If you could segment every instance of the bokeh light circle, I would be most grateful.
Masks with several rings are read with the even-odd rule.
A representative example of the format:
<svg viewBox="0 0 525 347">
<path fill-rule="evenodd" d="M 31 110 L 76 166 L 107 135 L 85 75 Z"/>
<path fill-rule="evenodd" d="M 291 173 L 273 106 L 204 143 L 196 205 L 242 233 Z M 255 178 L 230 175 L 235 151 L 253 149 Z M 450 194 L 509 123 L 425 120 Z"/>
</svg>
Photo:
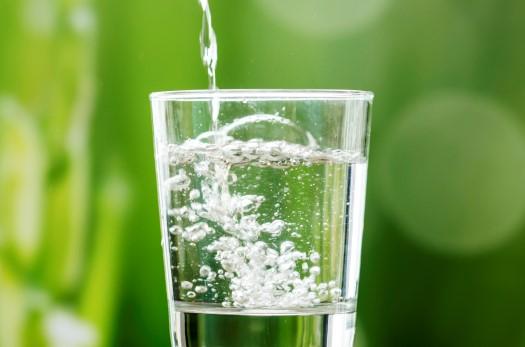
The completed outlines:
<svg viewBox="0 0 525 347">
<path fill-rule="evenodd" d="M 258 0 L 256 2 L 262 10 L 285 26 L 305 34 L 318 37 L 329 37 L 338 36 L 360 30 L 367 27 L 374 22 L 382 15 L 389 4 L 390 0 L 369 0 L 365 1 L 355 0 L 288 0 L 284 1 L 280 0 Z"/>
<path fill-rule="evenodd" d="M 444 253 L 469 254 L 490 250 L 510 239 L 519 229 L 525 214 L 525 138 L 522 126 L 511 112 L 484 98 L 466 95 L 442 94 L 421 100 L 407 109 L 393 126 L 378 151 L 382 198 L 391 214 L 399 223 L 403 231 L 412 239 L 425 246 Z"/>
</svg>

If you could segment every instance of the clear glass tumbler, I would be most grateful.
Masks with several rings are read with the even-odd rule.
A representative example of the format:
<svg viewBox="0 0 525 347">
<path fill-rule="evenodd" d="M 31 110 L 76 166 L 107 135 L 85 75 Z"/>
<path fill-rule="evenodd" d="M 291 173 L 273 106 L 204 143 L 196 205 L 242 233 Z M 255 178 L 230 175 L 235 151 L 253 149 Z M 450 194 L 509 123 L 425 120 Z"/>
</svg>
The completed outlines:
<svg viewBox="0 0 525 347">
<path fill-rule="evenodd" d="M 336 90 L 205 90 L 152 93 L 151 97 L 153 113 L 155 152 L 165 268 L 173 347 L 284 347 L 351 346 L 353 342 L 363 223 L 371 106 L 373 94 L 369 92 Z"/>
</svg>

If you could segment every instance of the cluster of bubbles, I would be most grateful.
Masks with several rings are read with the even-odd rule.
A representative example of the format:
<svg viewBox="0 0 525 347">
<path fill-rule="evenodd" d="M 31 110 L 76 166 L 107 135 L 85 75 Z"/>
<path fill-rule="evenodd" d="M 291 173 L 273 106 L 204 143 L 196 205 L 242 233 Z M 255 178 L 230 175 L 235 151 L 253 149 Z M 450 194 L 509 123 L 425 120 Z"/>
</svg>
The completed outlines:
<svg viewBox="0 0 525 347">
<path fill-rule="evenodd" d="M 258 210 L 266 198 L 260 195 L 246 195 L 230 192 L 230 186 L 238 179 L 230 170 L 231 165 L 248 164 L 260 167 L 274 167 L 279 168 L 325 162 L 347 163 L 355 160 L 356 156 L 349 152 L 330 150 L 320 150 L 314 147 L 279 141 L 265 141 L 258 139 L 239 141 L 225 135 L 208 142 L 201 139 L 191 139 L 179 145 L 172 144 L 167 147 L 167 159 L 173 170 L 173 175 L 164 182 L 168 192 L 181 195 L 186 204 L 169 209 L 168 214 L 171 218 L 170 233 L 186 242 L 185 246 L 199 246 L 204 251 L 214 255 L 216 264 L 201 264 L 198 279 L 179 282 L 185 299 L 197 299 L 199 294 L 206 294 L 209 290 L 217 294 L 213 284 L 216 278 L 227 282 L 229 290 L 221 304 L 225 307 L 248 308 L 274 307 L 279 308 L 308 307 L 323 303 L 341 301 L 341 291 L 334 281 L 318 283 L 321 272 L 319 253 L 313 251 L 307 252 L 300 251 L 293 242 L 286 240 L 277 245 L 264 242 L 260 237 L 263 233 L 273 237 L 281 235 L 285 229 L 294 229 L 285 221 L 277 219 L 264 223 L 258 221 Z M 218 267 L 216 273 L 209 265 Z"/>
<path fill-rule="evenodd" d="M 263 232 L 276 236 L 280 234 L 286 223 L 280 219 L 267 223 L 259 223 L 255 212 L 264 201 L 264 196 L 231 194 L 228 189 L 228 183 L 224 181 L 234 176 L 225 172 L 227 168 L 219 163 L 209 164 L 207 170 L 196 170 L 196 174 L 202 177 L 200 192 L 197 188 L 189 191 L 188 195 L 190 202 L 189 206 L 184 206 L 168 210 L 168 214 L 180 223 L 186 221 L 192 224 L 184 228 L 179 225 L 173 225 L 168 229 L 172 235 L 180 235 L 185 241 L 197 242 L 203 239 L 208 235 L 215 233 L 215 229 L 209 226 L 209 222 L 219 225 L 225 232 L 243 241 L 254 241 L 258 239 L 259 235 Z M 166 181 L 169 190 L 177 192 L 183 192 L 189 190 L 191 180 L 184 170 L 180 169 L 176 175 Z M 197 167 L 203 163 L 196 163 Z"/>
<path fill-rule="evenodd" d="M 215 254 L 225 272 L 225 276 L 231 278 L 230 284 L 231 298 L 223 302 L 223 306 L 248 308 L 271 307 L 285 308 L 294 307 L 306 307 L 328 301 L 338 302 L 342 291 L 336 287 L 335 281 L 324 283 L 316 284 L 320 271 L 318 264 L 320 257 L 318 253 L 312 252 L 309 256 L 305 253 L 296 250 L 293 242 L 285 241 L 280 244 L 279 250 L 269 247 L 267 243 L 260 241 L 243 243 L 234 237 L 224 236 L 215 241 L 206 248 Z M 303 274 L 296 270 L 300 263 Z"/>
</svg>

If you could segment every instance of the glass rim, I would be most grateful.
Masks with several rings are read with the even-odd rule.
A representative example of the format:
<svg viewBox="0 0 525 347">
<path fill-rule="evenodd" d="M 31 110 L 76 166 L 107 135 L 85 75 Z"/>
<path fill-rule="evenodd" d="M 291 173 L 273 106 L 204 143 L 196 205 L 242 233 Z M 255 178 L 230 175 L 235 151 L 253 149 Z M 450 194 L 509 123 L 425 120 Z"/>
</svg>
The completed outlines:
<svg viewBox="0 0 525 347">
<path fill-rule="evenodd" d="M 205 89 L 201 90 L 182 90 L 154 92 L 150 94 L 151 101 L 192 101 L 209 100 L 215 98 L 232 101 L 248 99 L 252 100 L 345 100 L 372 101 L 374 97 L 374 93 L 370 91 L 335 89 L 218 89 L 214 90 L 210 89 Z"/>
</svg>

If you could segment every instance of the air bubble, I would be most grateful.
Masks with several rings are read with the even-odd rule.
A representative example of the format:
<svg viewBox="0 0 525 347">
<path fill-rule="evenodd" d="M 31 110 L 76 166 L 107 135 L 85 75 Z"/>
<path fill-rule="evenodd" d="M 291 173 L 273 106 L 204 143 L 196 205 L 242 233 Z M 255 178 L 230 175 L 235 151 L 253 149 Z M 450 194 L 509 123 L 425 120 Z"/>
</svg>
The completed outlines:
<svg viewBox="0 0 525 347">
<path fill-rule="evenodd" d="M 173 235 L 177 235 L 181 234 L 183 230 L 180 226 L 174 225 L 169 228 L 169 233 Z"/>
<path fill-rule="evenodd" d="M 168 188 L 168 190 L 179 191 L 183 191 L 189 188 L 191 181 L 187 175 L 185 170 L 183 169 L 179 169 L 178 173 L 175 175 L 171 177 L 166 180 L 166 184 Z"/>
<path fill-rule="evenodd" d="M 209 163 L 205 161 L 201 162 L 199 162 L 195 164 L 194 169 L 195 169 L 195 173 L 199 176 L 206 176 L 209 172 Z"/>
<path fill-rule="evenodd" d="M 318 266 L 314 266 L 310 268 L 310 273 L 311 275 L 316 276 L 320 274 L 320 268 Z"/>
<path fill-rule="evenodd" d="M 310 256 L 310 260 L 315 264 L 319 262 L 320 261 L 320 257 L 319 253 L 315 252 L 312 252 Z"/>
<path fill-rule="evenodd" d="M 262 225 L 262 231 L 274 235 L 279 235 L 285 226 L 285 222 L 281 220 L 276 220 L 270 223 L 266 223 Z M 293 242 L 292 245 L 293 247 Z"/>
<path fill-rule="evenodd" d="M 200 276 L 203 277 L 208 277 L 211 272 L 211 268 L 209 266 L 205 265 L 202 265 L 199 271 Z"/>
<path fill-rule="evenodd" d="M 190 298 L 194 298 L 196 297 L 196 293 L 192 291 L 188 291 L 186 294 L 187 297 Z"/>
<path fill-rule="evenodd" d="M 208 292 L 206 291 L 208 290 L 206 286 L 196 286 L 195 288 L 195 292 L 200 294 Z"/>
<path fill-rule="evenodd" d="M 337 288 L 332 288 L 330 291 L 330 293 L 332 297 L 334 300 L 338 300 L 341 295 L 341 289 Z"/>
<path fill-rule="evenodd" d="M 196 189 L 192 189 L 194 190 L 191 190 L 189 196 L 190 200 L 194 200 L 199 198 L 200 196 L 200 191 Z"/>
<path fill-rule="evenodd" d="M 184 229 L 182 233 L 182 237 L 186 240 L 192 242 L 197 242 L 203 239 L 209 234 L 210 234 L 214 233 L 214 229 L 208 226 L 209 225 L 203 222 L 201 222 L 193 225 Z"/>
<path fill-rule="evenodd" d="M 328 296 L 328 291 L 325 289 L 320 289 L 318 293 L 320 301 L 321 300 L 326 300 L 326 299 Z"/>
<path fill-rule="evenodd" d="M 182 281 L 181 284 L 181 288 L 187 290 L 191 289 L 193 286 L 193 284 L 191 282 L 187 281 Z"/>
<path fill-rule="evenodd" d="M 283 254 L 287 253 L 293 250 L 294 248 L 295 247 L 293 242 L 289 241 L 285 241 L 281 243 L 280 248 L 280 253 Z"/>
</svg>

